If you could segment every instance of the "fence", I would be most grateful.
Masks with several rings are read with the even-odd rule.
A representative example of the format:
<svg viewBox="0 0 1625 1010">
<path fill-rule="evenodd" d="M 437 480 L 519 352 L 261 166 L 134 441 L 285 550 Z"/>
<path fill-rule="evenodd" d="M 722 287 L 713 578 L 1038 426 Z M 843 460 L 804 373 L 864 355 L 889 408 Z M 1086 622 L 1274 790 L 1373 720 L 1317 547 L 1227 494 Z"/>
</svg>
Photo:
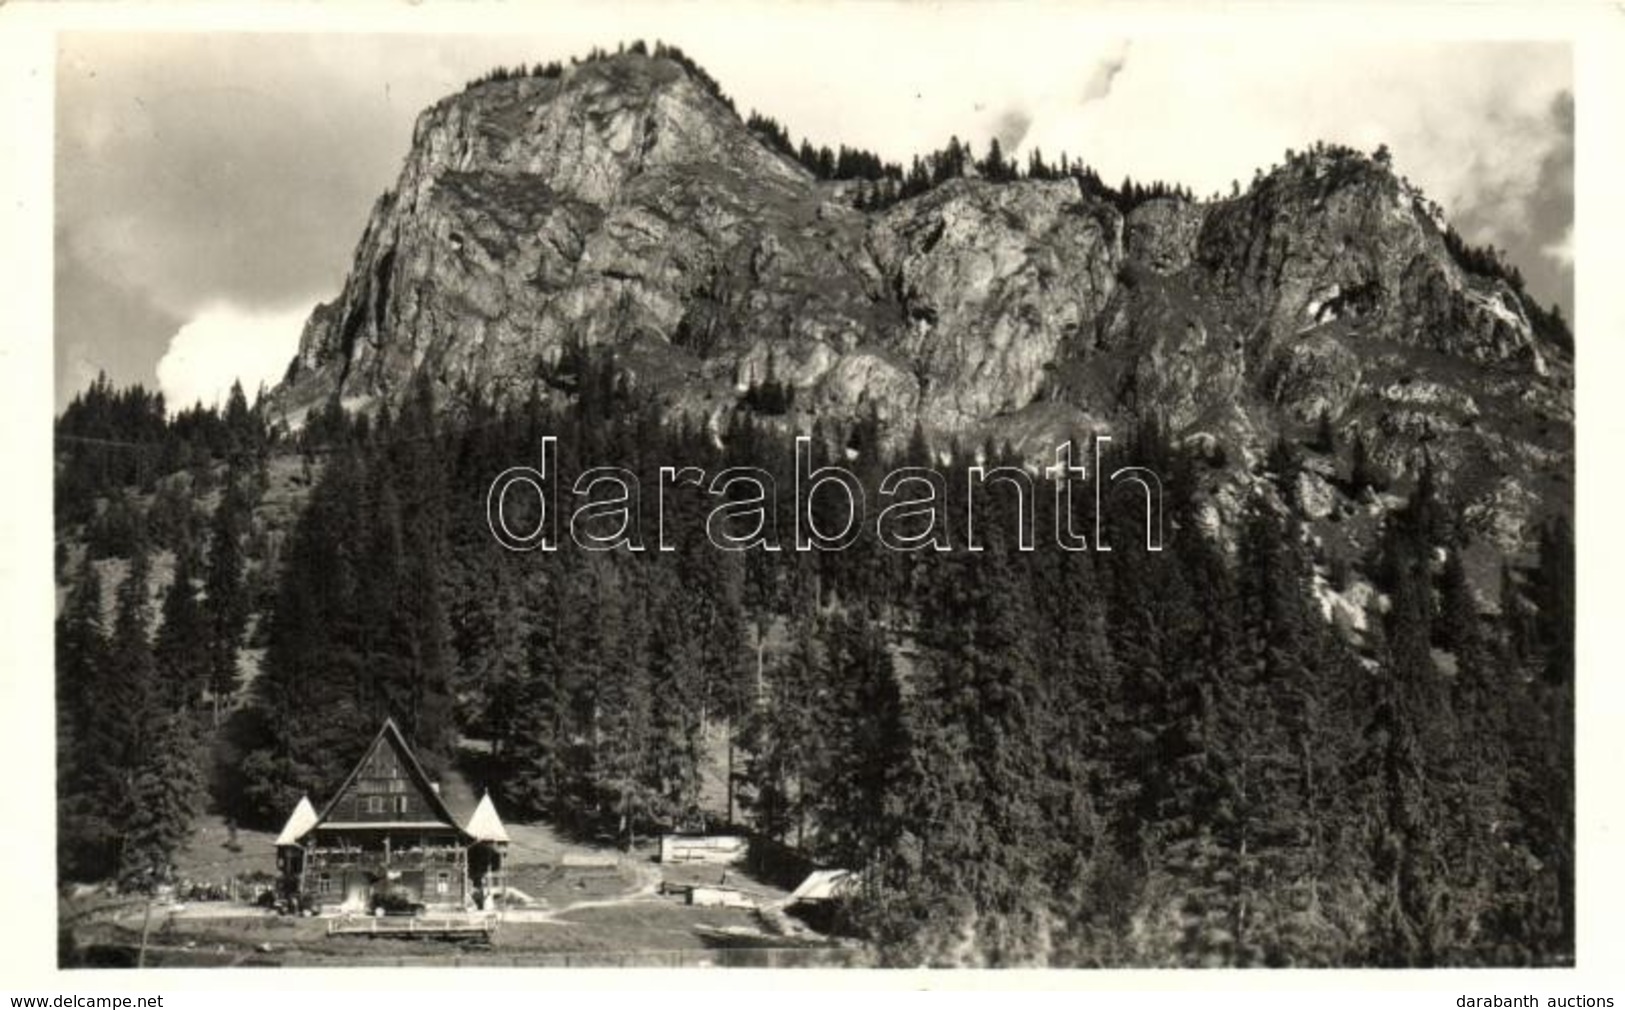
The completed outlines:
<svg viewBox="0 0 1625 1010">
<path fill-rule="evenodd" d="M 747 852 L 747 842 L 744 837 L 735 835 L 663 835 L 660 842 L 660 862 L 667 864 L 694 862 L 722 865 L 732 865 L 745 860 Z"/>
<path fill-rule="evenodd" d="M 505 953 L 493 952 L 463 953 L 441 956 L 366 956 L 334 958 L 290 952 L 282 956 L 280 964 L 291 967 L 336 966 L 351 967 L 640 967 L 692 968 L 699 967 L 739 968 L 824 968 L 869 966 L 871 962 L 864 950 L 845 947 L 723 947 L 706 949 Z"/>
</svg>

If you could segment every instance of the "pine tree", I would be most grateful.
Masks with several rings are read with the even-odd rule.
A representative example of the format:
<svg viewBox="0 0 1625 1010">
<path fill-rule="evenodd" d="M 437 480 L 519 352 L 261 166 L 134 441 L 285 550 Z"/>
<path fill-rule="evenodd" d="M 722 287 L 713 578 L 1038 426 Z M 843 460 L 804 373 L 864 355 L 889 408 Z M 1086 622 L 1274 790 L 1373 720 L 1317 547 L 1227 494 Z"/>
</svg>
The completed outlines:
<svg viewBox="0 0 1625 1010">
<path fill-rule="evenodd" d="M 1521 675 L 1531 661 L 1535 652 L 1534 631 L 1528 607 L 1511 563 L 1502 561 L 1499 592 L 1500 624 L 1503 630 L 1502 645 L 1514 670 Z"/>
<path fill-rule="evenodd" d="M 978 166 L 983 176 L 992 181 L 1005 181 L 1007 171 L 1000 142 L 996 136 L 990 140 L 988 152 L 984 161 Z"/>
<path fill-rule="evenodd" d="M 689 633 L 680 585 L 663 585 L 651 592 L 651 635 L 649 652 L 650 736 L 646 774 L 651 794 L 652 816 L 658 822 L 674 825 L 685 823 L 699 810 L 701 719 L 698 684 L 700 660 L 698 646 Z"/>
<path fill-rule="evenodd" d="M 1445 704 L 1431 650 L 1431 593 L 1427 565 L 1429 545 L 1417 535 L 1425 527 L 1413 514 L 1394 518 L 1385 539 L 1382 568 L 1392 603 L 1385 625 L 1384 669 L 1376 683 L 1365 768 L 1371 779 L 1374 805 L 1371 833 L 1371 863 L 1377 886 L 1371 917 L 1368 958 L 1385 966 L 1421 966 L 1437 964 L 1448 926 L 1441 901 L 1445 884 L 1437 871 L 1442 857 L 1440 827 L 1434 814 L 1438 798 L 1438 737 L 1446 731 Z"/>
<path fill-rule="evenodd" d="M 819 761 L 809 783 L 809 793 L 820 828 L 820 848 L 834 865 L 860 868 L 869 866 L 895 842 L 902 799 L 900 778 L 909 748 L 900 689 L 882 630 L 873 624 L 850 616 L 831 622 L 825 634 L 824 654 L 829 657 L 828 690 L 821 705 L 811 714 L 811 739 L 819 743 Z"/>
<path fill-rule="evenodd" d="M 463 719 L 471 732 L 491 739 L 498 768 L 504 766 L 515 737 L 515 725 L 521 714 L 516 710 L 529 675 L 530 636 L 542 617 L 533 611 L 523 567 L 507 552 L 491 544 L 479 544 L 468 551 L 478 559 L 472 582 L 459 593 L 461 618 L 457 629 L 459 665 L 464 672 L 462 687 L 469 705 Z"/>
<path fill-rule="evenodd" d="M 600 587 L 600 606 L 614 611 L 612 635 L 607 641 L 607 662 L 598 697 L 600 745 L 599 780 L 604 805 L 615 825 L 616 834 L 629 852 L 636 847 L 639 828 L 650 824 L 654 795 L 648 772 L 650 745 L 652 741 L 647 630 L 644 598 L 628 575 L 616 571 L 614 579 L 606 579 Z"/>
<path fill-rule="evenodd" d="M 116 830 L 102 801 L 107 790 L 99 775 L 110 770 L 90 748 L 89 742 L 101 728 L 98 723 L 102 716 L 98 696 L 109 655 L 103 617 L 102 582 L 87 550 L 80 561 L 56 628 L 57 795 L 58 822 L 57 841 L 59 877 L 64 880 L 98 879 L 109 874 Z"/>
<path fill-rule="evenodd" d="M 1455 666 L 1450 699 L 1454 727 L 1449 767 L 1454 782 L 1443 815 L 1448 824 L 1448 862 L 1457 932 L 1451 946 L 1463 953 L 1473 951 L 1490 932 L 1487 927 L 1495 900 L 1496 878 L 1503 874 L 1504 845 L 1498 843 L 1501 827 L 1509 818 L 1507 804 L 1509 778 L 1507 741 L 1511 677 L 1482 627 L 1460 548 L 1450 551 L 1441 575 L 1438 637 L 1453 655 Z M 1493 958 L 1492 950 L 1480 949 L 1477 956 Z"/>
<path fill-rule="evenodd" d="M 245 465 L 250 457 L 257 455 L 261 447 L 262 436 L 256 419 L 249 406 L 240 380 L 234 380 L 229 392 L 223 419 L 227 441 L 227 457 L 232 463 L 234 469 Z"/>
<path fill-rule="evenodd" d="M 1523 947 L 1537 963 L 1571 963 L 1575 949 L 1574 596 L 1574 560 L 1572 534 L 1566 521 L 1558 518 L 1543 531 L 1532 593 L 1537 603 L 1536 636 L 1541 652 L 1539 675 L 1526 686 L 1512 740 L 1516 770 L 1511 785 L 1512 803 L 1517 815 L 1515 837 L 1538 868 L 1522 880 L 1528 898 L 1513 918 Z"/>
<path fill-rule="evenodd" d="M 1369 455 L 1369 451 L 1363 431 L 1357 430 L 1352 447 L 1350 486 L 1352 493 L 1357 495 L 1368 489 L 1383 490 L 1385 483 Z"/>
<path fill-rule="evenodd" d="M 239 481 L 229 481 L 213 516 L 209 552 L 204 581 L 204 606 L 208 624 L 208 685 L 214 724 L 218 726 L 225 701 L 236 692 L 239 680 L 237 665 L 238 652 L 247 623 L 250 603 L 245 590 L 246 561 L 241 540 L 246 528 L 249 505 Z"/>
<path fill-rule="evenodd" d="M 794 642 L 782 660 L 769 672 L 760 704 L 751 713 L 745 728 L 747 756 L 744 779 L 750 790 L 745 806 L 753 812 L 757 829 L 779 841 L 803 845 L 809 808 L 808 778 L 818 743 L 814 728 L 818 685 L 826 678 L 826 660 L 816 620 L 809 608 L 794 615 L 789 630 Z"/>
<path fill-rule="evenodd" d="M 420 372 L 402 413 L 394 441 L 397 448 L 383 460 L 401 498 L 399 582 L 387 616 L 380 623 L 393 631 L 385 648 L 391 659 L 385 663 L 396 683 L 384 690 L 423 760 L 432 766 L 448 758 L 455 735 L 451 680 L 450 629 L 442 593 L 446 550 L 446 510 L 444 482 L 448 468 L 441 454 L 434 393 L 426 371 Z"/>
<path fill-rule="evenodd" d="M 901 865 L 894 859 L 885 876 L 898 893 L 889 903 L 889 914 L 914 922 L 913 936 L 898 948 L 914 958 L 991 965 L 1043 963 L 1051 953 L 1046 863 L 1035 842 L 1045 834 L 1045 743 L 1053 732 L 1043 709 L 1033 621 L 1018 565 L 1003 538 L 990 536 L 985 552 L 974 559 L 934 557 L 933 590 L 921 605 L 919 638 L 930 659 L 917 672 L 910 737 L 914 744 L 904 816 L 915 830 L 899 836 L 899 856 L 918 847 Z M 896 929 L 895 920 L 875 926 L 886 933 Z M 990 523 L 988 529 L 1014 529 L 1013 523 Z"/>
<path fill-rule="evenodd" d="M 126 821 L 120 875 L 127 888 L 146 890 L 173 877 L 174 857 L 190 836 L 199 801 L 201 778 L 196 761 L 200 743 L 191 713 L 183 710 L 167 710 L 159 704 L 148 715 L 148 724 L 143 728 L 144 752 L 139 763 L 132 769 L 130 810 Z"/>
<path fill-rule="evenodd" d="M 292 533 L 271 618 L 264 669 L 255 683 L 254 710 L 257 734 L 245 742 L 238 795 L 230 798 L 235 813 L 246 823 L 273 824 L 285 816 L 302 794 L 323 795 L 338 785 L 358 744 L 377 728 L 363 711 L 358 671 L 364 667 L 357 654 L 358 553 L 366 542 L 356 502 L 362 500 L 363 469 L 353 450 L 333 453 Z"/>
<path fill-rule="evenodd" d="M 173 580 L 165 596 L 154 652 L 157 671 L 157 697 L 167 709 L 191 708 L 200 702 L 209 677 L 209 628 L 198 596 L 191 553 L 183 551 L 177 557 Z"/>
<path fill-rule="evenodd" d="M 1543 673 L 1548 683 L 1560 685 L 1572 683 L 1574 668 L 1575 574 L 1573 533 L 1566 519 L 1558 516 L 1541 530 L 1537 573 L 1533 587 L 1537 614 L 1536 633 L 1544 655 Z"/>
<path fill-rule="evenodd" d="M 98 685 L 94 717 L 87 728 L 84 745 L 95 763 L 98 798 L 119 832 L 116 863 L 121 880 L 127 880 L 133 867 L 127 829 L 137 813 L 138 797 L 135 788 L 136 776 L 148 759 L 150 722 L 158 706 L 155 697 L 155 668 L 150 637 L 151 609 L 149 594 L 150 563 L 145 552 L 138 552 L 130 561 L 127 575 L 119 588 L 106 670 Z"/>
<path fill-rule="evenodd" d="M 1281 517 L 1259 504 L 1248 519 L 1242 551 L 1241 622 L 1245 644 L 1245 674 L 1234 690 L 1241 707 L 1229 710 L 1230 738 L 1241 753 L 1235 842 L 1247 911 L 1235 919 L 1239 959 L 1244 963 L 1286 964 L 1310 955 L 1303 934 L 1313 905 L 1312 880 L 1326 863 L 1317 782 L 1323 775 L 1314 751 L 1326 745 L 1323 683 L 1326 630 L 1310 610 L 1310 565 L 1303 549 L 1303 529 L 1291 514 Z"/>
<path fill-rule="evenodd" d="M 557 579 L 534 579 L 527 592 L 528 610 L 537 616 L 526 638 L 527 667 L 524 675 L 505 685 L 499 697 L 505 708 L 503 759 L 505 769 L 503 797 L 523 811 L 559 814 L 565 801 L 564 775 L 567 747 L 571 733 L 570 684 L 564 659 L 573 645 L 562 631 L 561 619 L 566 600 L 558 591 Z"/>
<path fill-rule="evenodd" d="M 103 614 L 102 583 L 97 567 L 86 552 L 81 557 L 56 628 L 56 695 L 59 714 L 64 716 L 75 735 L 82 735 L 92 710 L 97 679 L 106 662 L 107 645 Z"/>
<path fill-rule="evenodd" d="M 1331 455 L 1337 452 L 1337 438 L 1329 409 L 1323 409 L 1318 416 L 1315 443 L 1315 449 L 1324 454 Z"/>
</svg>

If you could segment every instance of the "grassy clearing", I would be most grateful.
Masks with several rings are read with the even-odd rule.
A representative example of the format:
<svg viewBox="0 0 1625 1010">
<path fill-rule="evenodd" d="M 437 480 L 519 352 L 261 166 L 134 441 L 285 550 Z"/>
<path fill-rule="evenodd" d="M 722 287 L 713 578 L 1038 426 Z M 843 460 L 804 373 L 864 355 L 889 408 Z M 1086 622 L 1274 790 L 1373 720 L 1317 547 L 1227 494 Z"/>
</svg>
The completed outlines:
<svg viewBox="0 0 1625 1010">
<path fill-rule="evenodd" d="M 215 814 L 207 814 L 199 817 L 190 839 L 175 857 L 178 879 L 209 883 L 223 883 L 234 876 L 241 878 L 253 874 L 272 874 L 276 873 L 275 833 L 240 829 L 236 832 L 235 843 L 223 817 Z"/>
<path fill-rule="evenodd" d="M 708 945 L 694 930 L 695 926 L 758 928 L 760 924 L 753 913 L 738 909 L 689 907 L 672 900 L 652 900 L 617 905 L 588 908 L 564 913 L 559 919 L 572 925 L 564 929 L 536 926 L 510 934 L 505 925 L 498 937 L 498 946 L 530 950 L 566 950 L 593 951 L 704 949 Z"/>
<path fill-rule="evenodd" d="M 545 823 L 510 823 L 510 878 L 554 916 L 542 921 L 503 921 L 489 945 L 463 940 L 327 935 L 327 920 L 263 915 L 245 904 L 193 902 L 181 908 L 155 903 L 149 924 L 150 963 L 207 966 L 257 963 L 358 964 L 390 959 L 479 963 L 481 959 L 583 954 L 636 960 L 640 953 L 669 956 L 676 952 L 705 952 L 714 946 L 695 927 L 758 929 L 761 925 L 753 912 L 738 909 L 689 907 L 679 898 L 656 895 L 662 879 L 681 884 L 720 884 L 724 867 L 695 864 L 663 866 L 656 861 L 657 845 L 653 838 L 628 854 L 604 844 L 570 838 Z M 176 861 L 181 879 L 212 884 L 275 871 L 274 833 L 239 829 L 234 839 L 221 816 L 204 815 Z M 140 942 L 147 906 L 141 899 L 88 894 L 63 901 L 59 917 L 83 951 L 94 947 L 108 958 L 129 957 Z M 728 867 L 726 884 L 753 893 L 763 902 L 782 897 L 785 892 Z M 614 866 L 565 866 L 566 856 L 614 856 Z"/>
<path fill-rule="evenodd" d="M 695 930 L 695 926 L 756 928 L 759 924 L 751 912 L 736 909 L 692 908 L 667 899 L 649 899 L 615 905 L 592 907 L 566 912 L 553 922 L 503 922 L 488 946 L 463 941 L 355 936 L 327 936 L 325 920 L 268 916 L 207 920 L 154 915 L 148 939 L 149 946 L 166 950 L 231 955 L 264 954 L 326 960 L 339 964 L 375 957 L 454 958 L 485 950 L 500 954 L 567 953 L 703 950 L 710 946 Z M 98 922 L 76 932 L 80 946 L 99 945 L 133 947 L 141 942 L 141 917 L 138 911 L 114 921 Z"/>
</svg>

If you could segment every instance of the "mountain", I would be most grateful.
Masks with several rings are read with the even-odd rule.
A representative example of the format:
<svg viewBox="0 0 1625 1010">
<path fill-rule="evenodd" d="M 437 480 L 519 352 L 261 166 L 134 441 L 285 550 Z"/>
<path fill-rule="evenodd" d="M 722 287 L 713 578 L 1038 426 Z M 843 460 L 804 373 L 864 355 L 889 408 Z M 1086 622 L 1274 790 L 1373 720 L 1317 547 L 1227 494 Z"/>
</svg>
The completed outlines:
<svg viewBox="0 0 1625 1010">
<path fill-rule="evenodd" d="M 269 415 L 293 424 L 334 397 L 351 409 L 398 401 L 425 371 L 448 404 L 473 392 L 499 401 L 558 392 L 540 381 L 573 343 L 612 349 L 625 381 L 679 415 L 718 429 L 767 382 L 793 387 L 793 399 L 776 423 L 797 431 L 876 413 L 898 440 L 918 421 L 934 440 L 1007 441 L 1030 458 L 1046 458 L 1059 440 L 1155 413 L 1178 438 L 1205 446 L 1215 463 L 1213 510 L 1222 521 L 1238 510 L 1278 437 L 1301 443 L 1324 425 L 1343 447 L 1361 441 L 1377 471 L 1402 482 L 1431 460 L 1440 485 L 1462 505 L 1476 533 L 1506 552 L 1526 550 L 1542 515 L 1567 508 L 1573 471 L 1572 346 L 1496 260 L 1465 249 L 1422 194 L 1392 172 L 1386 157 L 1315 144 L 1224 200 L 1149 199 L 1130 207 L 1074 177 L 985 179 L 975 169 L 878 210 L 864 209 L 866 184 L 821 180 L 741 120 L 709 77 L 686 61 L 634 52 L 478 82 L 423 112 L 396 186 L 377 200 L 339 297 L 315 309 Z M 1363 508 L 1344 459 L 1311 457 L 1298 484 L 1299 507 L 1314 520 Z"/>
<path fill-rule="evenodd" d="M 510 824 L 538 818 L 576 838 L 637 842 L 671 831 L 748 831 L 752 878 L 794 887 L 813 865 L 850 870 L 861 886 L 813 915 L 882 964 L 1067 967 L 1573 965 L 1574 941 L 1574 576 L 1571 510 L 1573 338 L 1494 251 L 1469 247 L 1378 151 L 1316 145 L 1207 202 L 1164 184 L 1106 186 L 1086 165 L 972 156 L 958 140 L 903 171 L 866 152 L 797 149 L 771 118 L 740 119 L 712 78 L 673 49 L 491 74 L 423 113 L 397 185 L 375 205 L 341 294 L 313 313 L 285 381 L 251 409 L 240 387 L 225 408 L 167 413 L 160 395 L 99 380 L 66 408 L 56 427 L 58 877 L 151 889 L 190 836 L 204 797 L 235 825 L 276 827 L 304 794 L 331 795 L 386 717 L 424 760 L 487 790 Z M 1147 511 L 1098 507 L 1086 551 L 1041 535 L 1084 517 L 1089 502 L 948 477 L 937 549 L 897 550 L 874 523 L 842 525 L 839 498 L 781 494 L 810 466 L 848 462 L 851 501 L 878 502 L 893 466 L 1050 463 L 1059 441 L 1109 431 L 1117 440 L 1102 465 L 1151 468 L 1167 486 L 1163 551 L 1134 550 Z M 492 525 L 542 531 L 561 511 L 490 491 L 501 469 L 533 462 L 546 435 L 556 436 L 556 488 L 612 464 L 649 487 L 669 464 L 752 475 L 767 502 L 682 480 L 613 516 L 577 508 L 567 529 L 580 550 L 514 552 Z M 719 550 L 718 531 L 789 544 L 804 526 L 853 534 L 840 550 Z M 615 933 L 593 943 L 626 958 L 646 940 Z"/>
</svg>

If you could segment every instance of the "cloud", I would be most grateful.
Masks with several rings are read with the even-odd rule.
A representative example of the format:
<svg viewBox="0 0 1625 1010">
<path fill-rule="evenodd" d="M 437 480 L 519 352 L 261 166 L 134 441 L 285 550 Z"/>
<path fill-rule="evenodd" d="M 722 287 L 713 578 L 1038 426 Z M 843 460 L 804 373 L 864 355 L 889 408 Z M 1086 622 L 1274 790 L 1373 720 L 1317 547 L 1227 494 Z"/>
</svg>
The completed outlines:
<svg viewBox="0 0 1625 1010">
<path fill-rule="evenodd" d="M 208 308 L 176 331 L 156 368 L 159 386 L 171 410 L 187 408 L 200 400 L 205 406 L 223 403 L 233 381 L 241 382 L 251 401 L 261 383 L 270 386 L 281 379 L 297 348 L 298 339 L 309 308 L 305 307 L 273 313 L 250 310 L 226 303 Z"/>
<path fill-rule="evenodd" d="M 54 343 L 57 404 L 65 404 L 102 371 L 118 386 L 139 383 L 153 389 L 155 377 L 153 366 L 168 345 L 169 339 L 187 317 L 159 310 L 145 294 L 112 283 L 80 262 L 59 234 L 55 248 Z"/>
<path fill-rule="evenodd" d="M 1572 60 L 1561 44 L 1364 41 L 1282 34 L 1148 35 L 1127 43 L 1081 6 L 1011 5 L 991 18 L 982 5 L 872 4 L 858 33 L 843 5 L 628 5 L 581 8 L 540 35 L 64 34 L 57 64 L 58 395 L 92 363 L 130 381 L 147 381 L 179 325 L 227 304 L 244 316 L 265 317 L 336 294 L 371 205 L 398 173 L 418 112 L 490 66 L 559 58 L 639 36 L 676 42 L 710 71 L 744 110 L 758 109 L 818 144 L 858 146 L 903 163 L 956 135 L 981 154 L 991 136 L 1022 161 L 1035 146 L 1053 163 L 1064 150 L 1108 178 L 1163 179 L 1211 194 L 1319 138 L 1369 150 L 1388 142 L 1398 167 L 1442 204 L 1465 236 L 1509 249 L 1542 300 L 1566 298 L 1573 271 L 1541 251 L 1560 240 L 1572 214 Z"/>
<path fill-rule="evenodd" d="M 393 70 L 358 45 L 348 66 L 334 58 L 344 43 L 316 37 L 155 36 L 133 46 L 127 38 L 71 37 L 59 62 L 57 186 L 59 229 L 73 257 L 109 282 L 146 297 L 161 310 L 186 318 L 214 300 L 264 308 L 333 291 L 375 196 L 389 183 L 407 149 L 412 118 L 442 81 L 418 68 L 418 86 L 386 96 Z M 399 54 L 422 56 L 429 44 L 421 41 Z M 402 97 L 412 105 L 391 108 Z"/>
<path fill-rule="evenodd" d="M 1227 192 L 1233 179 L 1245 184 L 1256 169 L 1280 163 L 1285 152 L 1322 139 L 1368 151 L 1388 143 L 1398 171 L 1426 190 L 1468 240 L 1505 248 L 1528 275 L 1543 246 L 1557 240 L 1572 218 L 1572 57 L 1567 44 L 1528 42 L 1371 41 L 1318 38 L 1293 45 L 1286 39 L 1152 37 L 1134 40 L 1131 58 L 1104 59 L 1096 76 L 1111 81 L 1098 97 L 1038 108 L 1024 144 L 1039 147 L 1051 158 L 1063 150 L 1082 157 L 1107 179 L 1161 180 L 1189 185 L 1199 196 Z M 1567 298 L 1568 279 L 1537 270 L 1541 299 Z"/>
<path fill-rule="evenodd" d="M 1186 182 L 1202 192 L 1227 189 L 1230 179 L 1247 179 L 1253 168 L 1279 160 L 1286 147 L 1299 148 L 1317 139 L 1348 143 L 1366 150 L 1388 142 L 1400 168 L 1430 188 L 1447 207 L 1527 192 L 1538 176 L 1541 163 L 1560 138 L 1549 113 L 1553 97 L 1572 86 L 1567 47 L 1541 44 L 1345 43 L 1320 38 L 1312 45 L 1250 44 L 1231 39 L 1162 39 L 1135 41 L 1132 59 L 1111 60 L 1111 86 L 1097 97 L 1054 109 L 1032 129 L 1028 142 L 1085 154 L 1111 178 L 1124 173 Z"/>
<path fill-rule="evenodd" d="M 1125 43 L 1119 52 L 1100 61 L 1096 66 L 1083 93 L 1082 101 L 1086 103 L 1106 98 L 1110 93 L 1114 80 L 1123 69 L 1127 61 L 1128 45 Z"/>
<path fill-rule="evenodd" d="M 491 64 L 517 62 L 528 46 L 523 38 L 230 34 L 67 34 L 61 35 L 57 65 L 56 154 L 56 361 L 58 405 L 67 403 L 88 370 L 106 370 L 114 382 L 154 385 L 154 369 L 184 322 L 218 319 L 218 305 L 230 305 L 243 318 L 279 316 L 292 303 L 310 304 L 337 294 L 373 201 L 392 182 L 409 147 L 413 122 L 421 110 Z"/>
<path fill-rule="evenodd" d="M 1002 113 L 995 123 L 994 136 L 998 138 L 1002 151 L 1011 152 L 1017 150 L 1031 126 L 1032 118 L 1026 111 L 1019 108 L 1011 108 Z"/>
</svg>

